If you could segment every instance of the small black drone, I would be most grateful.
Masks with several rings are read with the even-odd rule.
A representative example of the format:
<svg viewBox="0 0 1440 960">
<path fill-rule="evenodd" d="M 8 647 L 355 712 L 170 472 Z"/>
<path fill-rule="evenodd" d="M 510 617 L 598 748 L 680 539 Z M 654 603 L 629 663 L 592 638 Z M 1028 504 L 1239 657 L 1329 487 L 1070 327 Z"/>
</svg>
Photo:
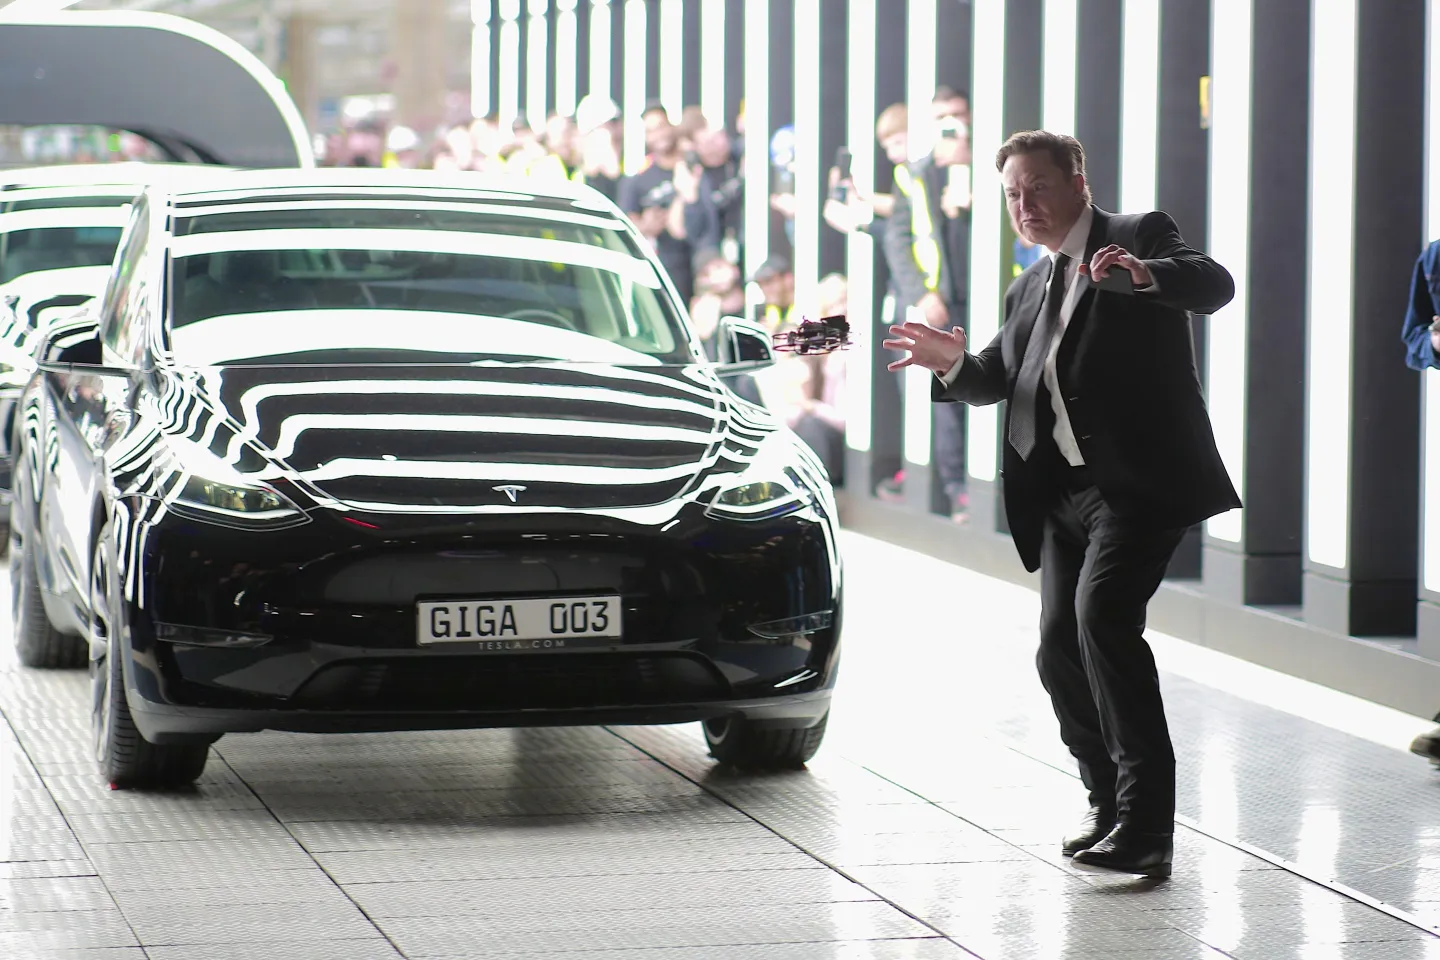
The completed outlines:
<svg viewBox="0 0 1440 960">
<path fill-rule="evenodd" d="M 830 316 L 817 321 L 803 319 L 797 328 L 777 332 L 772 336 L 773 346 L 776 351 L 807 355 L 828 354 L 840 349 L 847 349 L 852 343 L 850 336 L 850 328 L 846 316 Z"/>
</svg>

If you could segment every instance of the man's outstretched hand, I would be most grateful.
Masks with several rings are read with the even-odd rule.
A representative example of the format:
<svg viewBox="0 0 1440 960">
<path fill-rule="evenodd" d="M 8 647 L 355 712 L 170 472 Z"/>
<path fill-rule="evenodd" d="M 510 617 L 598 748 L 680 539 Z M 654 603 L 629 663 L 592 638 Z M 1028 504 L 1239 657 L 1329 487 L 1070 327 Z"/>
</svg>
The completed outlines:
<svg viewBox="0 0 1440 960">
<path fill-rule="evenodd" d="M 889 364 L 888 369 L 894 371 L 913 365 L 921 366 L 943 376 L 966 352 L 966 335 L 963 329 L 958 327 L 951 330 L 940 330 L 926 324 L 909 322 L 888 327 L 891 338 L 884 341 L 882 346 L 887 349 L 908 352 L 908 356 Z"/>
</svg>

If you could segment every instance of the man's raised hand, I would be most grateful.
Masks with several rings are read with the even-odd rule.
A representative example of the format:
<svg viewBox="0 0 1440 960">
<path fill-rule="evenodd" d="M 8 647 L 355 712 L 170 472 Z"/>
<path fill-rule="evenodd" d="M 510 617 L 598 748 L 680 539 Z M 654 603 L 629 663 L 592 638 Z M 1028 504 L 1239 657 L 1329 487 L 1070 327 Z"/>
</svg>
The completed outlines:
<svg viewBox="0 0 1440 960">
<path fill-rule="evenodd" d="M 960 326 L 950 330 L 940 330 L 923 323 L 907 322 L 888 327 L 891 338 L 884 341 L 882 345 L 887 349 L 907 352 L 908 356 L 889 364 L 888 369 L 894 371 L 912 365 L 919 365 L 940 375 L 947 373 L 966 352 L 966 334 Z"/>
</svg>

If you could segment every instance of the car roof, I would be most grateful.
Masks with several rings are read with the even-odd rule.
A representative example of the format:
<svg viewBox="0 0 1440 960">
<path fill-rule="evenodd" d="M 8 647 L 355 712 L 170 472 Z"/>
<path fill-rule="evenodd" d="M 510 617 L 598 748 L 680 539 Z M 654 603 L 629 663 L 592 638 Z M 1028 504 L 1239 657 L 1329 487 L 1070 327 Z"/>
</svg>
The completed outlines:
<svg viewBox="0 0 1440 960">
<path fill-rule="evenodd" d="M 303 200 L 307 194 L 328 198 L 351 192 L 358 198 L 382 194 L 471 194 L 477 199 L 558 201 L 561 206 L 578 205 L 616 215 L 619 211 L 595 189 L 565 180 L 549 180 L 461 171 L 409 170 L 377 168 L 295 168 L 279 169 L 218 171 L 212 174 L 156 185 L 178 203 L 206 202 L 219 199 L 238 200 L 271 198 L 280 192 L 290 199 Z"/>
<path fill-rule="evenodd" d="M 143 187 L 160 181 L 175 182 L 185 178 L 227 171 L 234 168 L 200 164 L 169 163 L 119 162 L 115 163 L 67 164 L 22 168 L 0 169 L 0 191 L 43 188 L 70 187 Z"/>
</svg>

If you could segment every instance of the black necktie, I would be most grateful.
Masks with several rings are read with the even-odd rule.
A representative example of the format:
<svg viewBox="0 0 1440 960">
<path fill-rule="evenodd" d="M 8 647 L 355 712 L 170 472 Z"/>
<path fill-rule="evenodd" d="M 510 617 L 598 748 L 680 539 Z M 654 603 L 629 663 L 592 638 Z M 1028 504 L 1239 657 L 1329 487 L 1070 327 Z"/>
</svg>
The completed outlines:
<svg viewBox="0 0 1440 960">
<path fill-rule="evenodd" d="M 1060 318 L 1065 292 L 1067 266 L 1071 259 L 1063 254 L 1056 254 L 1051 276 L 1040 314 L 1032 329 L 1010 404 L 1008 440 L 1022 459 L 1028 459 L 1036 444 L 1038 428 L 1037 413 L 1038 400 L 1045 364 Z"/>
</svg>

